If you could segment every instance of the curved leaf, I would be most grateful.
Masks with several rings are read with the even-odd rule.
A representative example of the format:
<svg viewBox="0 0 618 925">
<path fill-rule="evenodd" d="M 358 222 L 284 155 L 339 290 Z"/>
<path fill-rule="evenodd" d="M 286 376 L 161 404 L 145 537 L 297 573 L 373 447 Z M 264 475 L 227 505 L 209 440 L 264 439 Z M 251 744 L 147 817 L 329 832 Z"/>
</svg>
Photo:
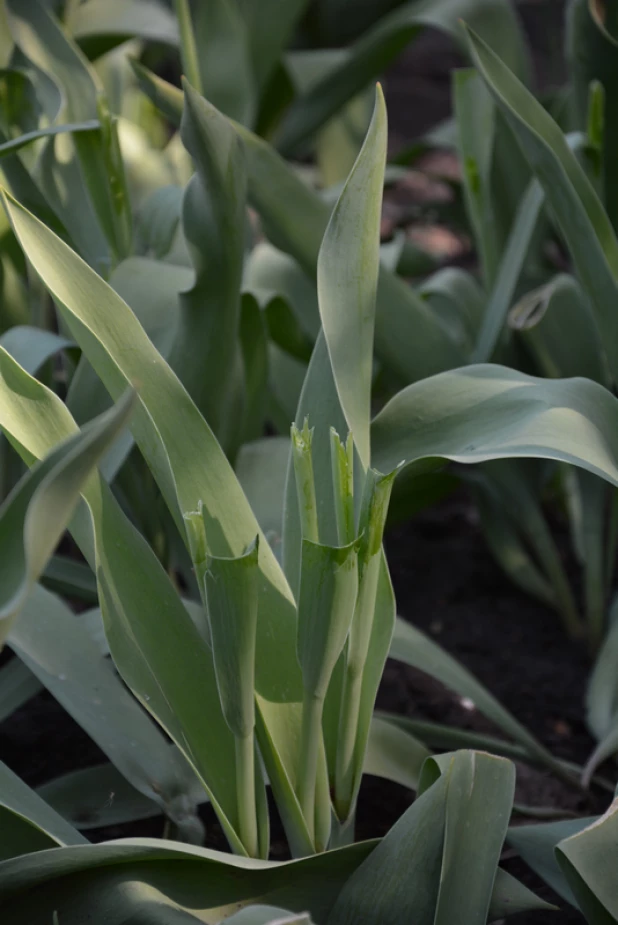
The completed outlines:
<svg viewBox="0 0 618 925">
<path fill-rule="evenodd" d="M 609 391 L 596 383 L 582 379 L 544 380 L 495 365 L 479 365 L 440 374 L 409 386 L 396 395 L 375 418 L 372 425 L 372 465 L 388 472 L 403 460 L 408 464 L 425 458 L 444 457 L 464 464 L 511 457 L 535 457 L 553 459 L 582 467 L 618 485 L 618 401 Z"/>
<path fill-rule="evenodd" d="M 0 573 L 2 592 L 0 598 L 0 642 L 5 639 L 13 621 L 23 606 L 34 584 L 38 579 L 52 554 L 78 503 L 81 491 L 96 465 L 126 424 L 133 409 L 134 399 L 130 393 L 112 410 L 94 422 L 85 430 L 54 449 L 22 478 L 0 509 Z M 0 352 L 0 364 L 3 358 Z"/>
</svg>

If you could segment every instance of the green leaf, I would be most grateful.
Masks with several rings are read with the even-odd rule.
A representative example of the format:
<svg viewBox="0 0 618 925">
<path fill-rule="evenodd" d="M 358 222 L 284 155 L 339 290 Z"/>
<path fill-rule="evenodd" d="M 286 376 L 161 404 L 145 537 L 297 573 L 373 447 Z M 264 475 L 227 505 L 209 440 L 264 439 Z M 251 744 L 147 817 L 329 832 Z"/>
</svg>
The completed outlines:
<svg viewBox="0 0 618 925">
<path fill-rule="evenodd" d="M 250 203 L 260 214 L 266 234 L 275 246 L 294 257 L 311 280 L 315 278 L 319 252 L 330 214 L 328 205 L 300 179 L 267 143 L 246 129 L 235 125 L 244 143 L 247 157 L 248 193 Z M 393 274 L 382 268 L 379 276 L 376 307 L 375 336 L 375 353 L 397 377 L 405 382 L 454 366 L 463 361 L 464 355 L 432 313 L 410 286 Z M 164 112 L 178 122 L 182 111 L 182 94 L 175 88 L 134 64 L 141 86 Z M 297 221 L 300 213 L 304 221 Z"/>
<path fill-rule="evenodd" d="M 41 682 L 93 740 L 135 788 L 157 804 L 170 818 L 181 825 L 190 823 L 196 807 L 185 796 L 194 786 L 194 777 L 181 755 L 170 748 L 166 739 L 126 689 L 107 660 L 103 658 L 82 622 L 56 597 L 39 586 L 35 586 L 9 636 L 8 644 Z"/>
<path fill-rule="evenodd" d="M 226 115 L 245 125 L 252 125 L 256 113 L 255 84 L 252 71 L 248 27 L 242 16 L 237 3 L 232 0 L 212 0 L 208 4 L 200 3 L 193 5 L 193 25 L 201 82 L 201 91 Z M 192 78 L 186 73 L 190 83 Z"/>
<path fill-rule="evenodd" d="M 370 457 L 369 434 L 375 304 L 379 263 L 379 240 L 387 133 L 386 110 L 382 91 L 378 85 L 374 113 L 365 142 L 330 219 L 319 254 L 317 269 L 318 300 L 325 338 L 341 405 L 364 467 L 368 466 Z"/>
<path fill-rule="evenodd" d="M 19 659 L 14 658 L 0 669 L 0 723 L 42 690 L 42 686 L 37 679 Z"/>
<path fill-rule="evenodd" d="M 72 345 L 70 341 L 52 332 L 26 325 L 17 325 L 4 332 L 0 338 L 0 345 L 25 369 L 32 375 L 38 372 L 42 365 L 58 352 Z"/>
<path fill-rule="evenodd" d="M 477 483 L 479 491 L 487 495 L 496 502 L 503 515 L 511 520 L 538 562 L 543 576 L 551 586 L 550 601 L 563 619 L 566 631 L 574 638 L 582 637 L 583 628 L 571 587 L 550 529 L 543 513 L 539 497 L 538 467 L 533 464 L 503 459 L 484 463 L 468 474 L 463 473 L 463 478 Z M 595 478 L 585 473 L 591 479 Z"/>
<path fill-rule="evenodd" d="M 467 213 L 473 229 L 486 287 L 490 288 L 494 282 L 499 260 L 498 246 L 500 241 L 496 238 L 491 189 L 491 168 L 494 149 L 495 115 L 495 105 L 490 95 L 474 69 L 461 69 L 453 73 L 453 100 L 458 132 L 458 150 L 463 169 L 462 177 Z"/>
<path fill-rule="evenodd" d="M 259 90 L 263 91 L 274 72 L 283 52 L 294 35 L 295 30 L 308 4 L 308 0 L 267 0 L 258 5 L 251 0 L 240 0 L 238 6 L 246 25 L 246 33 L 250 48 L 252 68 Z"/>
<path fill-rule="evenodd" d="M 95 119 L 101 128 L 74 133 L 73 141 L 79 164 L 88 191 L 87 208 L 92 204 L 116 261 L 127 255 L 131 242 L 130 213 L 123 167 L 116 132 L 96 74 L 77 46 L 70 40 L 53 14 L 36 0 L 27 0 L 17 3 L 13 0 L 9 5 L 11 29 L 17 45 L 32 62 L 44 71 L 58 87 L 62 95 L 65 122 L 80 123 Z M 60 199 L 66 193 L 61 182 L 56 188 L 56 199 Z M 73 180 L 72 187 L 84 197 L 80 185 Z M 48 159 L 54 159 L 51 145 L 48 149 Z M 48 173 L 54 168 L 48 163 Z M 73 156 L 65 157 L 65 163 Z M 48 178 L 47 187 L 52 188 Z"/>
<path fill-rule="evenodd" d="M 40 851 L 60 845 L 78 845 L 87 844 L 86 839 L 82 836 L 27 786 L 5 764 L 0 762 L 0 819 L 2 823 L 0 839 L 0 860 Z"/>
<path fill-rule="evenodd" d="M 615 800 L 606 813 L 586 828 L 560 842 L 556 849 L 558 861 L 574 894 L 578 904 L 590 925 L 610 925 L 618 920 L 618 886 L 614 875 L 615 869 L 615 849 L 618 832 L 618 800 Z"/>
<path fill-rule="evenodd" d="M 206 915 L 211 922 L 220 922 L 230 911 L 251 903 L 275 904 L 299 913 L 308 911 L 316 923 L 324 923 L 343 885 L 375 847 L 376 842 L 366 842 L 301 860 L 283 863 L 256 861 L 206 849 L 184 846 L 161 839 L 127 839 L 107 844 L 56 849 L 38 855 L 36 865 L 25 856 L 0 866 L 0 903 L 12 925 L 49 925 L 49 909 L 58 906 L 58 889 L 62 889 L 62 925 L 83 925 L 84 909 L 88 909 L 93 925 L 117 925 L 138 916 L 150 922 L 157 909 L 199 909 L 202 920 Z"/>
<path fill-rule="evenodd" d="M 413 790 L 417 789 L 423 763 L 431 754 L 424 744 L 404 729 L 397 726 L 378 715 L 373 714 L 363 772 L 393 781 Z"/>
<path fill-rule="evenodd" d="M 556 846 L 563 840 L 583 830 L 596 820 L 591 817 L 556 822 L 510 827 L 507 836 L 507 841 L 533 870 L 560 896 L 573 905 L 576 905 L 575 898 L 556 856 Z"/>
<path fill-rule="evenodd" d="M 608 382 L 601 339 L 589 304 L 577 281 L 567 274 L 560 274 L 540 289 L 527 294 L 510 313 L 509 326 L 518 332 L 531 352 L 541 373 L 548 378 L 579 376 L 604 384 Z"/>
<path fill-rule="evenodd" d="M 475 0 L 416 0 L 403 4 L 381 19 L 374 29 L 370 29 L 351 47 L 349 55 L 344 62 L 293 104 L 289 109 L 277 138 L 277 146 L 287 156 L 307 140 L 348 101 L 387 68 L 388 64 L 404 50 L 424 27 L 439 28 L 459 40 L 459 23 L 462 18 L 468 20 L 481 32 L 495 43 L 512 68 L 525 79 L 528 69 L 527 55 L 521 30 L 514 11 L 509 3 L 502 0 L 480 4 Z"/>
<path fill-rule="evenodd" d="M 206 537 L 212 555 L 239 556 L 260 531 L 248 503 L 218 443 L 181 384 L 153 346 L 131 311 L 116 293 L 55 236 L 14 201 L 7 205 L 19 240 L 54 297 L 64 320 L 113 397 L 124 390 L 128 382 L 139 380 L 140 388 L 132 432 L 158 483 L 169 508 L 183 532 L 182 514 L 196 509 L 202 500 L 208 523 Z M 296 835 L 306 848 L 305 834 L 299 835 L 300 814 L 293 790 L 296 762 L 296 742 L 288 732 L 303 700 L 300 672 L 293 656 L 295 637 L 295 611 L 290 589 L 267 542 L 260 542 L 260 593 L 256 671 L 256 693 L 258 708 L 258 737 L 269 777 L 293 840 Z M 155 642 L 164 629 L 160 621 L 146 621 L 143 631 L 147 633 L 155 676 L 165 677 L 199 726 L 204 694 L 190 695 L 185 668 L 180 675 L 168 657 L 167 645 Z M 131 557 L 137 574 L 148 547 L 115 515 L 117 522 L 107 521 L 110 562 L 119 565 L 123 554 Z M 200 752 L 199 763 L 221 774 L 221 786 L 230 794 L 229 761 L 219 747 L 210 747 L 206 738 L 227 735 L 210 722 L 207 737 L 202 732 L 193 744 Z M 184 612 L 181 619 L 177 594 L 152 563 L 150 595 L 160 594 L 181 626 L 186 622 Z M 174 639 L 180 650 L 193 652 L 196 683 L 200 688 L 202 676 L 210 678 L 206 653 L 193 640 L 193 629 Z M 126 574 L 127 564 L 114 578 L 125 589 L 112 598 L 108 587 L 103 589 L 108 614 L 125 593 L 129 599 L 140 594 Z M 176 716 L 157 690 L 158 718 L 166 727 L 172 722 L 179 745 L 185 747 Z M 112 646 L 115 660 L 124 674 L 132 663 L 146 669 L 132 642 L 122 657 Z M 130 685 L 153 696 L 151 670 Z M 126 549 L 121 555 L 111 537 L 116 529 L 126 533 Z M 118 631 L 128 617 L 118 613 L 112 620 Z M 135 600 L 135 614 L 145 609 Z M 281 669 L 272 673 L 273 659 Z M 155 574 L 160 590 L 154 590 Z M 122 632 L 123 645 L 130 643 Z M 153 615 L 164 606 L 153 607 Z"/>
<path fill-rule="evenodd" d="M 99 57 L 118 45 L 134 37 L 153 42 L 177 45 L 179 40 L 176 20 L 168 9 L 156 0 L 87 0 L 87 2 L 75 4 L 67 24 L 72 35 L 87 56 L 92 60 Z"/>
<path fill-rule="evenodd" d="M 170 579 L 146 541 L 127 519 L 104 481 L 100 477 L 90 481 L 83 489 L 87 507 L 79 509 L 70 527 L 82 551 L 97 574 L 98 588 L 108 641 L 115 663 L 127 684 L 177 744 L 208 791 L 231 845 L 243 850 L 235 832 L 236 794 L 233 775 L 235 764 L 233 740 L 221 712 L 211 654 L 204 635 L 187 612 Z M 60 440 L 74 432 L 76 426 L 62 401 L 25 372 L 4 354 L 0 382 L 0 424 L 29 464 Z M 208 704 L 209 724 L 203 725 L 203 705 Z M 176 654 L 170 657 L 170 646 Z"/>
<path fill-rule="evenodd" d="M 503 252 L 500 259 L 474 349 L 471 358 L 472 362 L 485 362 L 491 359 L 499 343 L 507 317 L 508 312 L 512 305 L 517 285 L 523 270 L 545 201 L 545 193 L 537 180 L 532 180 L 529 184 L 518 208 Z"/>
<path fill-rule="evenodd" d="M 229 558 L 209 556 L 206 549 L 202 576 L 198 557 L 194 558 L 205 592 L 214 664 L 221 707 L 228 726 L 234 736 L 236 745 L 237 798 L 239 817 L 239 833 L 249 856 L 268 856 L 268 822 L 263 777 L 254 763 L 255 747 L 254 737 L 255 723 L 255 657 L 258 610 L 258 537 L 241 557 Z M 262 811 L 261 830 L 266 833 L 259 847 L 256 809 L 256 783 L 262 792 L 260 803 Z"/>
<path fill-rule="evenodd" d="M 612 102 L 618 83 L 618 58 L 615 42 L 601 24 L 598 14 L 602 8 L 612 17 L 612 5 L 599 1 L 596 5 L 588 0 L 574 0 L 569 4 L 566 22 L 566 48 L 573 95 L 572 109 L 576 127 L 581 130 L 586 129 L 589 119 L 589 98 L 591 85 L 596 86 L 596 110 L 597 124 L 602 125 L 602 134 L 597 140 L 598 171 L 603 200 L 606 210 L 615 228 L 618 223 L 618 175 L 613 156 L 618 138 L 618 123 Z M 597 20 L 595 23 L 595 5 L 597 9 Z"/>
<path fill-rule="evenodd" d="M 255 905 L 246 908 L 226 919 L 226 921 L 235 925 L 313 925 L 310 916 L 306 914 L 297 915 L 283 909 L 270 906 Z"/>
<path fill-rule="evenodd" d="M 297 649 L 305 689 L 309 697 L 320 699 L 325 697 L 331 677 L 348 635 L 353 614 L 358 586 L 357 559 L 357 541 L 341 547 L 333 547 L 316 544 L 304 539 L 302 550 L 301 580 L 298 607 L 298 626 Z"/>
<path fill-rule="evenodd" d="M 481 753 L 459 752 L 441 758 L 441 767 L 434 772 L 434 783 L 420 795 L 369 857 L 350 878 L 344 887 L 328 919 L 329 925 L 340 925 L 360 921 L 387 925 L 409 920 L 421 925 L 459 921 L 484 925 L 487 919 L 496 871 L 509 817 L 514 791 L 514 766 L 508 761 Z"/>
<path fill-rule="evenodd" d="M 290 445 L 288 437 L 269 437 L 243 444 L 239 452 L 235 468 L 236 474 L 260 526 L 274 551 L 280 551 L 283 523 L 284 493 Z"/>
<path fill-rule="evenodd" d="M 617 296 L 618 258 L 618 243 L 610 221 L 592 185 L 571 151 L 563 134 L 551 117 L 483 41 L 468 29 L 469 43 L 474 62 L 505 115 L 543 189 L 561 232 L 569 248 L 578 276 L 591 302 L 608 357 L 613 378 L 618 377 L 618 317 L 614 309 Z"/>
<path fill-rule="evenodd" d="M 0 509 L 0 571 L 2 578 L 2 596 L 0 602 L 0 640 L 5 640 L 12 623 L 23 607 L 34 584 L 42 573 L 77 505 L 81 490 L 98 462 L 126 424 L 133 408 L 134 399 L 129 393 L 112 411 L 107 413 L 82 432 L 55 449 L 24 476 Z M 1 352 L 0 363 L 9 355 Z"/>
<path fill-rule="evenodd" d="M 325 698 L 338 660 L 343 650 L 353 617 L 358 589 L 357 542 L 341 547 L 324 546 L 305 538 L 302 544 L 301 578 L 298 605 L 297 653 L 303 679 L 304 694 L 299 765 L 299 798 L 309 829 L 313 829 L 315 812 L 326 811 L 330 829 L 330 795 L 325 806 L 319 806 L 318 765 L 325 780 L 327 774 L 323 744 L 322 724 Z M 316 823 L 316 842 L 325 846 L 329 840 Z"/>
<path fill-rule="evenodd" d="M 57 812 L 79 830 L 117 825 L 161 815 L 161 807 L 135 789 L 112 763 L 108 762 L 64 774 L 44 784 L 36 790 L 38 795 Z M 195 798 L 201 802 L 208 798 L 195 777 Z"/>
<path fill-rule="evenodd" d="M 182 213 L 183 230 L 195 272 L 195 282 L 189 290 L 181 294 L 179 327 L 170 361 L 205 417 L 224 449 L 233 453 L 238 442 L 243 383 L 242 362 L 238 338 L 241 304 L 240 295 L 245 239 L 245 201 L 246 179 L 242 144 L 230 124 L 185 81 L 185 105 L 181 130 L 182 142 L 191 155 L 197 171 L 185 190 Z"/>
<path fill-rule="evenodd" d="M 70 124 L 63 124 L 29 132 L 0 144 L 0 158 L 13 154 L 37 140 L 51 136 L 66 133 L 75 133 L 95 130 L 100 127 L 100 123 L 96 120 L 90 120 L 85 122 Z"/>
<path fill-rule="evenodd" d="M 611 393 L 596 383 L 581 379 L 543 380 L 496 365 L 479 365 L 440 374 L 409 386 L 396 395 L 375 418 L 372 425 L 372 464 L 387 472 L 404 460 L 408 463 L 427 458 L 441 457 L 464 463 L 480 462 L 498 458 L 535 457 L 552 459 L 581 466 L 614 484 L 618 484 L 618 442 L 614 445 L 618 414 L 618 403 Z"/>
</svg>

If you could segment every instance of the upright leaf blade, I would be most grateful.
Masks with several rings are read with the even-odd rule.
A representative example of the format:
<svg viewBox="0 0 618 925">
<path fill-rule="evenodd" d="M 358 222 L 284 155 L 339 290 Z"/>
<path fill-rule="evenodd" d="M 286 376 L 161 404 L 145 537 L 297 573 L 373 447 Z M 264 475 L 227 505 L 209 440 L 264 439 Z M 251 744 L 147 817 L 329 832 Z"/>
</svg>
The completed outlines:
<svg viewBox="0 0 618 925">
<path fill-rule="evenodd" d="M 381 88 L 378 84 L 374 113 L 365 142 L 330 219 L 319 254 L 317 269 L 318 298 L 321 317 L 337 390 L 346 419 L 354 437 L 362 463 L 366 468 L 369 464 L 370 450 L 369 434 L 375 304 L 379 263 L 379 237 L 387 135 L 386 109 Z"/>
</svg>

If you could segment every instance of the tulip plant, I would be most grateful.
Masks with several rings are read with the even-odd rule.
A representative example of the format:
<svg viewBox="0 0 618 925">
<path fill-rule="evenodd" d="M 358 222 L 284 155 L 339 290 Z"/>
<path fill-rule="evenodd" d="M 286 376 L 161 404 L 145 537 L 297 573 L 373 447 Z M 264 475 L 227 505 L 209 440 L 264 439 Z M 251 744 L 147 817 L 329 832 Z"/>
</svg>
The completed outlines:
<svg viewBox="0 0 618 925">
<path fill-rule="evenodd" d="M 125 169 L 118 127 L 88 59 L 133 32 L 111 20 L 106 3 L 67 4 L 73 35 L 37 0 L 0 5 L 13 45 L 2 80 L 25 95 L 35 125 L 17 137 L 14 112 L 2 97 L 7 253 L 2 286 L 33 325 L 9 327 L 0 344 L 0 428 L 12 475 L 0 514 L 0 637 L 17 655 L 0 672 L 0 706 L 9 702 L 7 676 L 23 701 L 43 684 L 96 741 L 109 763 L 54 780 L 36 793 L 0 764 L 0 910 L 10 923 L 273 923 L 482 923 L 546 905 L 498 865 L 505 839 L 593 924 L 618 921 L 615 803 L 601 818 L 509 828 L 516 776 L 510 756 L 538 764 L 574 784 L 578 769 L 554 758 L 471 676 L 410 624 L 399 619 L 382 543 L 391 493 L 400 472 L 411 484 L 453 462 L 499 483 L 489 467 L 543 459 L 618 486 L 618 403 L 604 378 L 542 378 L 489 362 L 471 364 L 460 334 L 381 261 L 379 234 L 387 139 L 386 107 L 379 85 L 366 137 L 334 205 L 319 195 L 256 132 L 288 34 L 269 36 L 245 4 L 213 2 L 193 19 L 188 2 L 175 3 L 185 79 L 182 91 L 134 63 L 139 86 L 179 129 L 183 152 L 168 151 L 156 169 L 195 169 L 184 190 L 138 190 Z M 504 42 L 505 63 L 474 31 L 467 31 L 469 55 L 536 175 L 525 209 L 545 195 L 570 252 L 578 279 L 599 329 L 612 378 L 618 243 L 594 185 L 556 124 L 524 86 L 525 65 L 518 42 Z M 507 5 L 441 2 L 403 4 L 335 73 L 296 98 L 272 134 L 282 152 L 299 146 L 373 76 L 367 69 L 422 23 L 440 25 L 469 7 L 487 26 L 512 22 Z M 406 719 L 373 710 L 388 655 L 442 678 L 502 729 L 489 751 L 465 748 L 434 756 Z M 365 772 L 414 788 L 417 799 L 382 841 L 353 843 L 359 788 Z M 199 35 L 250 37 L 248 22 L 272 52 L 267 65 L 247 54 L 219 66 L 197 53 Z M 166 815 L 166 836 L 90 843 L 82 833 L 85 803 L 91 824 Z M 606 755 L 615 743 L 611 648 L 595 708 Z M 291 861 L 270 861 L 269 790 L 284 825 Z M 232 853 L 206 849 L 199 804 L 209 801 Z M 60 577 L 53 549 L 66 526 L 85 560 Z M 372 416 L 376 363 L 404 385 Z M 489 361 L 504 318 L 489 307 L 477 334 Z M 247 255 L 249 202 L 277 253 L 261 242 Z M 284 417 L 290 394 L 296 403 L 283 436 L 262 438 L 264 419 Z M 95 607 L 78 616 L 49 587 L 82 593 Z M 151 39 L 169 28 L 169 15 L 158 11 L 141 29 Z M 481 231 L 486 220 L 468 170 L 469 208 Z M 289 257 L 316 286 L 303 300 Z M 485 238 L 484 273 L 501 278 Z M 57 117 L 36 123 L 41 98 Z M 243 71 L 252 62 L 259 93 Z M 467 740 L 452 729 L 452 748 Z M 137 234 L 131 200 L 139 202 Z M 27 150 L 42 143 L 37 162 Z M 286 299 L 285 277 L 297 294 Z"/>
</svg>

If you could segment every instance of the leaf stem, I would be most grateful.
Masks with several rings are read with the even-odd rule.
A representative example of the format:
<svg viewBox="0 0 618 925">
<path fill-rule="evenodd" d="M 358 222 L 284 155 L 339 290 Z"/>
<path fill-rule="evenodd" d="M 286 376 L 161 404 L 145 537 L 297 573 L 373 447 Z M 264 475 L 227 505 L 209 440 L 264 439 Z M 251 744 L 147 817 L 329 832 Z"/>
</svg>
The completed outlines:
<svg viewBox="0 0 618 925">
<path fill-rule="evenodd" d="M 324 703 L 323 699 L 305 691 L 302 714 L 301 731 L 300 759 L 298 782 L 298 794 L 301 807 L 307 826 L 312 838 L 314 837 L 315 823 L 315 805 L 318 758 L 322 733 L 322 719 Z"/>
<path fill-rule="evenodd" d="M 186 79 L 203 96 L 203 89 L 199 65 L 199 61 L 190 10 L 189 0 L 174 0 L 174 5 L 179 27 L 182 65 Z"/>
<path fill-rule="evenodd" d="M 254 737 L 253 732 L 246 737 L 235 736 L 236 776 L 238 812 L 239 816 L 239 834 L 242 842 L 247 852 L 250 857 L 259 857 L 259 847 L 256 808 L 255 773 L 255 752 Z"/>
</svg>

